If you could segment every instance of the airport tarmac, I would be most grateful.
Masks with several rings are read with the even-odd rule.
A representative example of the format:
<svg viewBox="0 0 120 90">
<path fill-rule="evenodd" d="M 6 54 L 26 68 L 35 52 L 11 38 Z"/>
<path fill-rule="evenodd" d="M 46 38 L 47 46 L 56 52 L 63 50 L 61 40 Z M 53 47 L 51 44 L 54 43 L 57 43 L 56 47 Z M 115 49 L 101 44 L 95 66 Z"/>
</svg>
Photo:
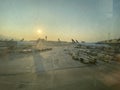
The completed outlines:
<svg viewBox="0 0 120 90">
<path fill-rule="evenodd" d="M 61 46 L 57 47 L 53 47 L 52 50 L 44 52 L 35 52 L 23 54 L 21 52 L 20 54 L 16 53 L 11 53 L 1 57 L 0 60 L 0 90 L 119 90 L 120 88 L 120 64 L 116 62 L 108 63 L 102 63 L 94 65 L 87 65 L 77 61 L 73 60 L 65 51 L 65 49 L 69 49 L 72 47 L 70 46 Z"/>
</svg>

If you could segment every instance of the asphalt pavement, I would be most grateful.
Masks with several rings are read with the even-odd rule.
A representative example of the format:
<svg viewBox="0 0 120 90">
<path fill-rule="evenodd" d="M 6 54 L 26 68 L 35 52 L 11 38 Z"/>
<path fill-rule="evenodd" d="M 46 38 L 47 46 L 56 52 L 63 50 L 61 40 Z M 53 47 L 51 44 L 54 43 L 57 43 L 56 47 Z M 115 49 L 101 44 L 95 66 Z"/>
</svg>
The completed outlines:
<svg viewBox="0 0 120 90">
<path fill-rule="evenodd" d="M 77 61 L 73 60 L 70 56 L 70 55 L 64 50 L 69 48 L 66 46 L 63 47 L 55 47 L 50 51 L 42 52 L 37 52 L 33 51 L 32 53 L 24 54 L 20 54 L 12 53 L 0 58 L 0 90 L 120 90 L 120 64 L 115 62 L 111 63 L 105 63 L 94 65 L 87 65 Z"/>
</svg>

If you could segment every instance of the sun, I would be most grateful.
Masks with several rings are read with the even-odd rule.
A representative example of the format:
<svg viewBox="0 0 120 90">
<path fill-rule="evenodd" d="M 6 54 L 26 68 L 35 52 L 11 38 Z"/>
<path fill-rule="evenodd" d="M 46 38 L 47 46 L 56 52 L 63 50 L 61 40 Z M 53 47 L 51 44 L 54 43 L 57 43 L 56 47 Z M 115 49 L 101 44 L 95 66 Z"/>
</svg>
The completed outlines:
<svg viewBox="0 0 120 90">
<path fill-rule="evenodd" d="M 38 29 L 37 32 L 38 34 L 42 34 L 42 30 L 40 29 Z"/>
</svg>

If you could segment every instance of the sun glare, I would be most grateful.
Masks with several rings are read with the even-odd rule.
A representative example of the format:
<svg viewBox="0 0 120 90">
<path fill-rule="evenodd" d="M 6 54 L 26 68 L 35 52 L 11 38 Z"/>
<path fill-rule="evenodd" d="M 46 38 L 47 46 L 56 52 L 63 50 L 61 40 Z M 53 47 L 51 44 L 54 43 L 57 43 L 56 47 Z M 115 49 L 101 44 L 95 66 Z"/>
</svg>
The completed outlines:
<svg viewBox="0 0 120 90">
<path fill-rule="evenodd" d="M 38 34 L 42 34 L 42 30 L 38 29 L 37 32 Z"/>
</svg>

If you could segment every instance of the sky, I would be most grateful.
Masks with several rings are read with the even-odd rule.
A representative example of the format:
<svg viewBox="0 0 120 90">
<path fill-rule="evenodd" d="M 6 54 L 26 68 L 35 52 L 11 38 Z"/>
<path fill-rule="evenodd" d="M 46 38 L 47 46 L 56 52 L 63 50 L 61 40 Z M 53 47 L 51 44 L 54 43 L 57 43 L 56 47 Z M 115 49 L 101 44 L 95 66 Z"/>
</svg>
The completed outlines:
<svg viewBox="0 0 120 90">
<path fill-rule="evenodd" d="M 120 13 L 119 9 L 120 5 L 120 1 L 118 0 L 0 0 L 0 35 L 16 38 L 20 39 L 23 38 L 26 40 L 33 40 L 39 38 L 45 38 L 45 36 L 47 36 L 49 41 L 50 40 L 58 40 L 59 37 L 60 39 L 61 40 L 66 41 L 70 41 L 72 38 L 79 41 L 99 41 L 113 38 L 117 38 L 119 37 L 120 29 L 119 31 L 120 26 L 118 25 L 120 21 L 119 19 Z"/>
</svg>

